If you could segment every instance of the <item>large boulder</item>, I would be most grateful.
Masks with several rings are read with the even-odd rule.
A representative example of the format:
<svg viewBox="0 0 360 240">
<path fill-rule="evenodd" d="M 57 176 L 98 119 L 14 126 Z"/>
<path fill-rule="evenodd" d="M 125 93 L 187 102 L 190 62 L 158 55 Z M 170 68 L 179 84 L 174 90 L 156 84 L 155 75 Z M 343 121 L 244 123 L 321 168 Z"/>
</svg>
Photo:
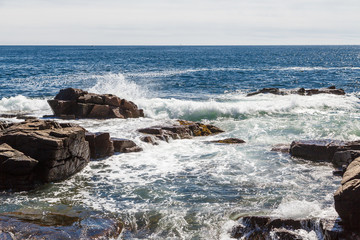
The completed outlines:
<svg viewBox="0 0 360 240">
<path fill-rule="evenodd" d="M 138 109 L 136 104 L 111 94 L 105 94 L 101 95 L 93 93 L 89 93 L 81 89 L 67 88 L 68 89 L 63 89 L 57 94 L 53 100 L 47 100 L 55 116 L 61 118 L 96 118 L 100 119 L 115 118 L 133 118 L 144 117 L 143 109 Z"/>
<path fill-rule="evenodd" d="M 86 166 L 90 158 L 89 144 L 85 139 L 85 131 L 82 127 L 58 123 L 53 121 L 33 120 L 27 120 L 27 121 L 15 124 L 4 129 L 0 134 L 1 154 L 1 167 L 0 189 L 27 190 L 33 188 L 39 183 L 45 183 L 63 180 L 80 171 Z"/>
<path fill-rule="evenodd" d="M 313 89 L 304 89 L 304 88 L 285 90 L 287 89 L 271 88 L 264 88 L 255 92 L 248 93 L 247 96 L 253 96 L 259 94 L 264 94 L 268 93 L 278 95 L 287 95 L 292 94 L 305 95 L 309 96 L 319 94 L 328 94 L 341 95 L 345 95 L 345 91 L 342 89 L 338 89 L 337 90 L 335 86 L 331 86 L 327 88 Z"/>
<path fill-rule="evenodd" d="M 343 221 L 345 227 L 354 230 L 360 231 L 360 156 L 350 163 L 345 172 L 341 181 L 341 185 L 336 192 L 334 196 L 335 204 L 335 208 L 339 215 Z"/>
</svg>

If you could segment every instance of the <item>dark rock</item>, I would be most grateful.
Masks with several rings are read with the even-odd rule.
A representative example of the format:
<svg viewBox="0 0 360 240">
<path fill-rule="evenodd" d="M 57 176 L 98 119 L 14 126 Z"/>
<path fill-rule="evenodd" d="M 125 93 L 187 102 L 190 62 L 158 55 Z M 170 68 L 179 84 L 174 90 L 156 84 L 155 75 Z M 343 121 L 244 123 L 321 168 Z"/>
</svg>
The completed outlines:
<svg viewBox="0 0 360 240">
<path fill-rule="evenodd" d="M 112 142 L 113 140 L 114 147 L 114 151 L 117 152 L 126 153 L 133 152 L 137 152 L 142 151 L 142 148 L 138 147 L 135 142 L 132 141 L 132 140 L 117 138 L 111 138 Z"/>
<path fill-rule="evenodd" d="M 349 239 L 356 240 L 360 240 L 360 236 L 358 233 L 345 229 L 342 227 L 342 223 L 340 218 L 336 218 L 338 219 L 321 219 L 320 222 L 320 229 L 324 240 L 345 240 Z"/>
<path fill-rule="evenodd" d="M 270 151 L 279 152 L 285 153 L 289 153 L 290 151 L 290 146 L 286 144 L 276 144 L 278 145 L 274 145 Z"/>
<path fill-rule="evenodd" d="M 360 158 L 357 158 L 350 163 L 345 172 L 340 186 L 334 195 L 335 204 L 335 208 L 339 215 L 343 221 L 345 227 L 349 229 L 356 230 L 360 230 Z"/>
<path fill-rule="evenodd" d="M 347 150 L 343 151 L 339 151 L 335 152 L 335 153 L 332 160 L 333 165 L 337 167 L 348 166 L 355 158 L 360 157 L 360 151 L 358 150 Z"/>
<path fill-rule="evenodd" d="M 60 100 L 73 101 L 77 100 L 79 97 L 84 95 L 88 93 L 89 92 L 84 91 L 80 89 L 68 88 L 58 91 L 60 92 L 55 96 L 56 101 L 57 100 Z"/>
<path fill-rule="evenodd" d="M 110 114 L 110 107 L 107 105 L 99 105 L 97 104 L 93 106 L 91 111 L 90 112 L 87 117 L 92 118 L 100 118 L 98 119 L 105 118 L 109 118 Z"/>
<path fill-rule="evenodd" d="M 290 153 L 292 156 L 314 161 L 326 161 L 331 162 L 336 151 L 341 147 L 346 146 L 346 142 L 333 140 L 301 140 L 299 141 L 292 141 L 290 148 Z"/>
<path fill-rule="evenodd" d="M 209 142 L 213 143 L 228 144 L 238 144 L 247 143 L 244 140 L 236 138 L 226 138 L 228 139 L 217 140 L 211 141 Z"/>
<path fill-rule="evenodd" d="M 10 166 L 14 169 L 3 168 L 7 170 L 2 174 L 0 181 L 0 189 L 8 189 L 11 184 L 13 190 L 27 190 L 35 187 L 39 182 L 44 183 L 63 180 L 78 172 L 84 168 L 89 161 L 89 145 L 85 138 L 85 129 L 78 126 L 70 127 L 62 127 L 59 123 L 51 121 L 35 120 L 29 120 L 24 122 L 14 124 L 2 131 L 0 138 L 0 142 L 5 150 L 4 151 L 10 158 L 3 160 L 2 165 Z M 11 146 L 12 150 L 7 147 Z"/>
<path fill-rule="evenodd" d="M 108 94 L 101 95 L 87 92 L 80 89 L 67 88 L 60 91 L 53 100 L 47 100 L 56 117 L 64 117 L 68 118 L 70 116 L 73 118 L 96 118 L 100 119 L 115 118 L 133 118 L 144 117 L 143 109 L 138 109 L 137 105 L 132 102 L 118 97 L 114 95 Z"/>
<path fill-rule="evenodd" d="M 46 214 L 40 213 L 33 213 L 29 214 L 18 212 L 11 213 L 2 213 L 0 216 L 0 239 L 30 239 L 34 240 L 51 239 L 92 239 L 96 240 L 115 239 L 119 236 L 123 227 L 120 221 L 98 215 L 79 216 L 81 213 L 77 215 L 66 215 L 62 213 L 57 213 L 47 212 Z"/>
<path fill-rule="evenodd" d="M 334 86 L 330 86 L 332 87 L 317 89 L 306 89 L 302 88 L 295 90 L 288 90 L 276 88 L 264 88 L 255 92 L 248 93 L 247 96 L 252 96 L 263 93 L 264 94 L 268 93 L 278 95 L 287 95 L 292 94 L 307 95 L 309 96 L 317 94 L 328 94 L 341 95 L 345 95 L 345 91 L 342 89 L 336 89 L 336 87 Z"/>
<path fill-rule="evenodd" d="M 159 144 L 155 139 L 153 136 L 144 136 L 140 138 L 141 141 L 152 144 L 153 145 L 159 145 Z"/>
<path fill-rule="evenodd" d="M 105 157 L 110 156 L 114 154 L 114 147 L 113 142 L 110 138 L 110 134 L 105 132 L 91 133 L 87 132 L 86 135 L 85 139 L 89 142 L 90 150 L 90 155 L 92 159 L 96 159 Z"/>
<path fill-rule="evenodd" d="M 212 125 L 208 125 L 200 123 L 182 120 L 177 120 L 180 125 L 160 126 L 155 126 L 148 128 L 138 129 L 138 131 L 145 134 L 149 134 L 155 136 L 157 139 L 168 142 L 171 139 L 188 139 L 194 136 L 206 136 L 220 133 L 224 131 Z M 151 142 L 155 142 L 148 138 L 147 137 L 146 141 Z"/>
</svg>

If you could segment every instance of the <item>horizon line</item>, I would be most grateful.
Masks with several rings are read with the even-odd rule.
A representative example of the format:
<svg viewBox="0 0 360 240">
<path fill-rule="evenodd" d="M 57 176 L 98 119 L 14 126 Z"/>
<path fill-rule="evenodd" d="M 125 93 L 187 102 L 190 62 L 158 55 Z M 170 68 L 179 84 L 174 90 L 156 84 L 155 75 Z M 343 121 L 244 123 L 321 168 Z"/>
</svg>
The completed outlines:
<svg viewBox="0 0 360 240">
<path fill-rule="evenodd" d="M 156 46 L 163 47 L 161 46 L 166 47 L 166 46 L 173 47 L 182 47 L 180 46 L 189 47 L 202 47 L 200 46 L 209 47 L 213 46 L 216 47 L 223 47 L 230 46 L 228 47 L 243 46 L 360 46 L 360 42 L 359 44 L 132 44 L 134 45 L 128 44 L 0 44 L 0 47 L 13 46 L 35 46 L 33 47 L 40 46 L 50 46 L 48 47 L 56 46 L 60 46 L 58 47 L 64 46 L 64 47 L 68 46 L 72 46 L 97 47 L 131 47 L 135 46 L 144 47 L 158 47 Z"/>
</svg>

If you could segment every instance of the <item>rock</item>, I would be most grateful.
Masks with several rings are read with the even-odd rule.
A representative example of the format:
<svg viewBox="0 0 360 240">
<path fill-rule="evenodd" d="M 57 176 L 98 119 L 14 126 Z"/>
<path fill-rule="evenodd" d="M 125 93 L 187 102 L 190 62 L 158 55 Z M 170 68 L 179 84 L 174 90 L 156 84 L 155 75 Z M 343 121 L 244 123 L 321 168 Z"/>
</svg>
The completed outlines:
<svg viewBox="0 0 360 240">
<path fill-rule="evenodd" d="M 299 141 L 292 141 L 290 148 L 290 153 L 292 156 L 314 161 L 326 161 L 331 162 L 336 151 L 341 147 L 346 146 L 346 142 L 334 140 L 301 140 Z"/>
<path fill-rule="evenodd" d="M 289 153 L 290 151 L 290 146 L 286 144 L 277 144 L 275 145 L 274 145 L 270 151 L 279 152 L 285 153 Z"/>
<path fill-rule="evenodd" d="M 213 143 L 228 144 L 238 144 L 247 143 L 244 140 L 236 138 L 226 138 L 228 139 L 217 140 L 211 141 L 209 142 Z"/>
<path fill-rule="evenodd" d="M 318 239 L 330 240 L 349 239 L 360 239 L 359 234 L 345 229 L 339 224 L 339 219 L 299 219 L 301 220 L 275 218 L 263 216 L 248 216 L 239 219 L 239 225 L 232 228 L 231 237 L 233 238 L 249 240 L 256 239 L 276 239 L 293 240 L 304 239 L 303 237 L 305 232 L 309 233 L 314 232 L 316 233 Z M 304 234 L 299 235 L 300 231 Z"/>
<path fill-rule="evenodd" d="M 141 141 L 152 144 L 153 145 L 159 145 L 159 144 L 155 139 L 153 136 L 144 136 L 140 138 Z"/>
<path fill-rule="evenodd" d="M 89 214 L 85 215 L 81 213 L 71 215 L 67 215 L 63 213 L 52 212 L 40 213 L 31 213 L 14 212 L 10 213 L 2 213 L 0 216 L 0 239 L 30 239 L 34 240 L 51 239 L 92 239 L 96 240 L 115 239 L 120 235 L 123 227 L 121 221 L 102 216 L 98 214 Z"/>
<path fill-rule="evenodd" d="M 343 221 L 344 227 L 349 229 L 356 230 L 360 230 L 360 158 L 355 158 L 349 165 L 343 176 L 341 183 L 341 185 L 335 193 L 334 196 L 335 204 L 335 208 L 339 215 Z"/>
<path fill-rule="evenodd" d="M 309 232 L 315 229 L 316 225 L 315 221 L 308 219 L 301 220 L 285 219 L 267 217 L 257 216 L 250 216 L 248 217 L 244 217 L 240 219 L 240 224 L 232 229 L 231 237 L 234 238 L 250 240 L 255 239 L 275 239 L 270 236 L 276 236 L 275 240 L 276 239 L 302 239 L 296 230 L 302 229 Z"/>
<path fill-rule="evenodd" d="M 127 153 L 132 152 L 136 152 L 143 151 L 141 150 L 143 149 L 136 145 L 136 143 L 131 140 L 118 138 L 111 138 L 112 142 L 113 140 L 114 147 L 114 151 L 116 152 Z"/>
<path fill-rule="evenodd" d="M 96 118 L 100 119 L 115 118 L 133 118 L 144 117 L 143 109 L 138 109 L 137 105 L 132 102 L 118 97 L 114 95 L 108 94 L 101 95 L 93 93 L 89 93 L 80 89 L 69 88 L 63 89 L 57 94 L 53 100 L 47 100 L 55 116 L 65 118 Z"/>
<path fill-rule="evenodd" d="M 83 169 L 89 161 L 89 145 L 85 138 L 85 129 L 78 126 L 70 127 L 62 127 L 59 123 L 51 121 L 35 120 L 28 120 L 21 123 L 16 123 L 2 131 L 0 138 L 0 143 L 5 154 L 8 158 L 3 156 L 2 164 L 19 168 L 17 169 L 7 169 L 2 175 L 0 182 L 0 189 L 9 189 L 10 184 L 12 190 L 28 190 L 33 188 L 40 183 L 45 183 L 64 180 Z"/>
<path fill-rule="evenodd" d="M 85 139 L 89 142 L 90 150 L 90 155 L 92 159 L 96 159 L 110 156 L 114 154 L 114 147 L 113 142 L 110 138 L 110 134 L 105 132 L 91 133 L 87 132 L 86 135 Z"/>
<path fill-rule="evenodd" d="M 333 165 L 336 167 L 348 166 L 355 158 L 360 157 L 360 151 L 358 150 L 347 150 L 343 151 L 339 151 L 335 152 L 333 157 L 332 160 Z"/>
<path fill-rule="evenodd" d="M 315 89 L 306 89 L 302 88 L 295 90 L 288 90 L 276 88 L 264 88 L 255 92 L 248 93 L 247 96 L 253 96 L 259 94 L 264 94 L 268 93 L 278 95 L 287 95 L 292 94 L 305 95 L 309 96 L 317 94 L 328 94 L 341 95 L 345 95 L 345 91 L 342 89 L 338 89 L 337 90 L 335 86 L 331 86 L 327 88 Z"/>
<path fill-rule="evenodd" d="M 220 133 L 225 131 L 212 125 L 208 125 L 189 121 L 182 120 L 178 120 L 179 125 L 161 126 L 155 126 L 148 128 L 137 129 L 138 131 L 145 134 L 149 134 L 155 136 L 157 139 L 168 142 L 171 139 L 188 139 L 194 136 L 206 136 Z M 150 142 L 151 141 L 148 137 L 146 140 Z"/>
</svg>

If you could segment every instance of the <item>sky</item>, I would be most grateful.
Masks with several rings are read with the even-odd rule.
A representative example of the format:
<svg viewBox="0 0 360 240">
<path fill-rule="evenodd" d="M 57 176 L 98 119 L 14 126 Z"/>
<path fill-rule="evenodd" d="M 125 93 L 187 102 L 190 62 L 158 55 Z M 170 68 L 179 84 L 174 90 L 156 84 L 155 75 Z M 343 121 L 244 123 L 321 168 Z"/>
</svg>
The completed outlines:
<svg viewBox="0 0 360 240">
<path fill-rule="evenodd" d="M 345 44 L 356 45 L 360 44 L 360 0 L 354 0 L 182 0 L 50 0 L 0 0 L 0 45 L 332 45 Z"/>
</svg>

